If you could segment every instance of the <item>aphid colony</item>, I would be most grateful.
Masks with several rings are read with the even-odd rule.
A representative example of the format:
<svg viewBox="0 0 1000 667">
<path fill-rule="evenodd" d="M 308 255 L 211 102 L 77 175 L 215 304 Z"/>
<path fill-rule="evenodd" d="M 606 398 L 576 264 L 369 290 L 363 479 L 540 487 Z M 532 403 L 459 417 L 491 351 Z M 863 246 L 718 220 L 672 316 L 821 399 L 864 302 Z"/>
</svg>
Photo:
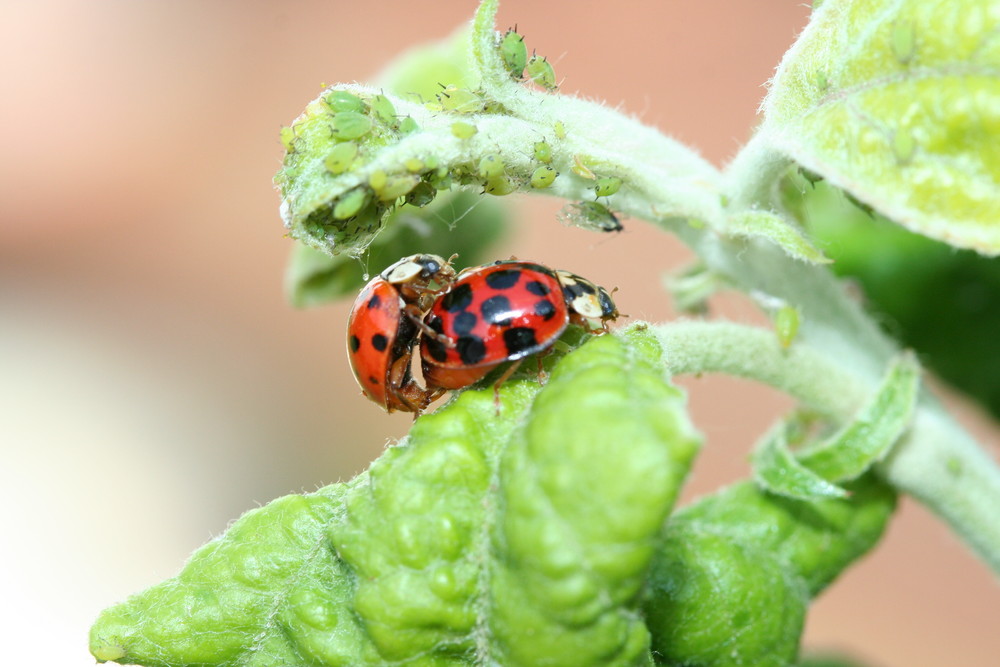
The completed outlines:
<svg viewBox="0 0 1000 667">
<path fill-rule="evenodd" d="M 482 379 L 497 366 L 548 350 L 571 323 L 600 333 L 607 332 L 607 323 L 620 315 L 607 290 L 575 274 L 526 261 L 500 261 L 455 273 L 449 262 L 435 255 L 420 254 L 400 259 L 366 284 L 355 302 L 348 322 L 348 353 L 353 372 L 365 395 L 388 411 L 421 412 L 446 391 L 466 387 Z M 420 386 L 410 372 L 412 353 L 418 345 L 425 387 Z"/>
</svg>

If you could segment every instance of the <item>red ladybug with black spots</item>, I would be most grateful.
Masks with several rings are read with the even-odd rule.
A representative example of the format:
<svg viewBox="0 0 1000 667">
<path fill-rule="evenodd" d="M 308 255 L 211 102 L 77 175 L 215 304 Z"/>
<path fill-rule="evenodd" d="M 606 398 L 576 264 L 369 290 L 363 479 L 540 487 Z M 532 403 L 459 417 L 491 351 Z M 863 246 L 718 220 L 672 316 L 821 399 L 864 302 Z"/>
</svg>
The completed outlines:
<svg viewBox="0 0 1000 667">
<path fill-rule="evenodd" d="M 401 259 L 386 269 L 367 284 L 355 301 L 348 323 L 348 355 L 353 372 L 365 395 L 389 412 L 397 410 L 419 413 L 444 392 L 442 388 L 424 389 L 413 379 L 410 369 L 412 351 L 424 327 L 422 319 L 434 301 L 455 279 L 455 272 L 450 263 L 435 255 L 419 254 Z"/>
<path fill-rule="evenodd" d="M 549 349 L 570 323 L 607 332 L 607 322 L 618 317 L 619 313 L 609 293 L 590 281 L 566 271 L 554 270 L 539 264 L 525 261 L 502 261 L 465 271 L 433 303 L 423 321 L 436 335 L 425 334 L 421 340 L 421 355 L 423 375 L 428 388 L 459 389 L 479 380 L 500 364 L 517 360 Z"/>
</svg>

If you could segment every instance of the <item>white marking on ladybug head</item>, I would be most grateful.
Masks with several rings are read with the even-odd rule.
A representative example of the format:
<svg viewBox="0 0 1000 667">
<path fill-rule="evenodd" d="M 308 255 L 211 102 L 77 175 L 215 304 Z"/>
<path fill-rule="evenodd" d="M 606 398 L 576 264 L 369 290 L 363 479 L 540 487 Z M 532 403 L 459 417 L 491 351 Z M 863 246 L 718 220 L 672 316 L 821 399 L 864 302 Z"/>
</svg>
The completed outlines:
<svg viewBox="0 0 1000 667">
<path fill-rule="evenodd" d="M 403 284 L 411 282 L 420 276 L 423 270 L 423 266 L 418 260 L 419 256 L 415 255 L 400 260 L 383 271 L 381 275 L 383 279 L 392 284 Z"/>
</svg>

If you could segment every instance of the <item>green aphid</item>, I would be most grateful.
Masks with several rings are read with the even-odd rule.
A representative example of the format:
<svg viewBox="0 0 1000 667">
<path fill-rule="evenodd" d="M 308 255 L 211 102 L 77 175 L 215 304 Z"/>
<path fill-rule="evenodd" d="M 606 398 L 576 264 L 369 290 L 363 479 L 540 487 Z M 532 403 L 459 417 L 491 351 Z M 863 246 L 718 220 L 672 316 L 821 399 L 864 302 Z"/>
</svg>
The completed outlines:
<svg viewBox="0 0 1000 667">
<path fill-rule="evenodd" d="M 418 207 L 422 207 L 431 203 L 437 194 L 437 190 L 429 183 L 421 181 L 406 195 L 406 203 Z"/>
<path fill-rule="evenodd" d="M 368 111 L 367 106 L 364 101 L 355 95 L 349 92 L 341 90 L 336 90 L 327 95 L 324 99 L 327 104 L 335 113 L 342 112 L 352 112 L 364 114 Z"/>
<path fill-rule="evenodd" d="M 294 143 L 296 137 L 295 130 L 291 127 L 282 127 L 280 131 L 280 138 L 283 146 L 287 152 L 292 152 Z"/>
<path fill-rule="evenodd" d="M 896 23 L 892 26 L 890 37 L 891 49 L 898 62 L 905 65 L 911 61 L 916 51 L 916 38 L 914 26 L 909 22 L 905 21 Z"/>
<path fill-rule="evenodd" d="M 369 133 L 372 129 L 372 123 L 370 118 L 364 114 L 353 111 L 343 111 L 336 113 L 333 117 L 333 131 L 337 140 L 352 140 L 357 139 Z"/>
<path fill-rule="evenodd" d="M 369 192 L 367 188 L 355 188 L 339 198 L 333 209 L 333 217 L 338 220 L 344 220 L 355 216 L 367 204 L 369 197 Z"/>
<path fill-rule="evenodd" d="M 597 197 L 606 197 L 615 194 L 620 188 L 622 184 L 622 179 L 617 177 L 603 177 L 597 179 L 594 188 Z"/>
<path fill-rule="evenodd" d="M 385 185 L 380 189 L 375 191 L 377 196 L 380 201 L 392 201 L 407 194 L 415 188 L 421 181 L 419 177 L 411 174 L 396 176 L 397 175 L 388 176 Z"/>
<path fill-rule="evenodd" d="M 448 86 L 435 96 L 442 110 L 458 113 L 475 113 L 484 110 L 484 102 L 482 98 L 474 92 L 467 89 L 458 88 L 454 86 Z"/>
<path fill-rule="evenodd" d="M 551 145 L 544 141 L 539 141 L 534 144 L 534 156 L 536 160 L 545 164 L 550 164 L 552 160 L 552 149 Z"/>
<path fill-rule="evenodd" d="M 787 304 L 782 306 L 774 313 L 773 320 L 775 331 L 782 348 L 787 349 L 791 344 L 797 335 L 799 328 L 801 319 L 799 310 L 793 306 Z"/>
<path fill-rule="evenodd" d="M 505 165 L 502 159 L 497 154 L 490 154 L 483 157 L 480 162 L 478 169 L 480 177 L 488 181 L 498 179 L 504 175 L 504 169 Z"/>
<path fill-rule="evenodd" d="M 326 158 L 324 163 L 328 171 L 334 174 L 340 174 L 349 170 L 354 163 L 358 155 L 359 151 L 358 145 L 353 142 L 346 142 L 335 145 Z"/>
<path fill-rule="evenodd" d="M 501 57 L 506 68 L 513 78 L 520 80 L 523 76 L 523 72 L 526 66 L 528 58 L 527 53 L 527 49 L 522 35 L 518 34 L 515 29 L 509 29 L 502 38 L 500 44 L 500 49 Z"/>
<path fill-rule="evenodd" d="M 369 184 L 376 193 L 380 193 L 386 186 L 388 181 L 388 177 L 385 171 L 379 169 L 372 172 L 369 177 Z"/>
<path fill-rule="evenodd" d="M 550 187 L 554 182 L 559 173 L 551 167 L 546 165 L 538 167 L 532 174 L 530 181 L 531 187 L 538 189 L 544 189 Z"/>
<path fill-rule="evenodd" d="M 497 196 L 507 195 L 516 190 L 516 185 L 511 179 L 502 176 L 492 179 L 488 179 L 484 185 L 484 193 Z"/>
<path fill-rule="evenodd" d="M 399 129 L 400 133 L 404 134 L 408 134 L 416 131 L 419 127 L 418 123 L 412 117 L 408 116 L 402 120 L 399 125 Z"/>
<path fill-rule="evenodd" d="M 916 142 L 912 134 L 903 128 L 899 128 L 894 132 L 891 144 L 893 152 L 899 164 L 908 164 L 912 159 L 917 147 Z"/>
<path fill-rule="evenodd" d="M 457 121 L 451 124 L 451 131 L 454 136 L 463 140 L 468 139 L 475 135 L 479 130 L 472 124 L 461 121 Z"/>
<path fill-rule="evenodd" d="M 623 230 L 623 225 L 615 214 L 606 206 L 598 202 L 582 201 L 568 204 L 561 213 L 561 217 L 564 222 L 585 229 L 604 232 L 619 232 Z"/>
<path fill-rule="evenodd" d="M 409 158 L 404 161 L 404 166 L 408 172 L 413 173 L 419 173 L 424 170 L 425 166 L 424 162 L 418 158 Z"/>
<path fill-rule="evenodd" d="M 554 91 L 558 88 L 553 67 L 545 58 L 533 54 L 526 66 L 528 78 L 536 84 L 550 91 Z"/>
<path fill-rule="evenodd" d="M 566 139 L 567 135 L 567 131 L 565 126 L 562 121 L 556 121 L 553 126 L 555 134 L 558 139 L 562 140 Z"/>
<path fill-rule="evenodd" d="M 380 94 L 373 97 L 370 103 L 373 115 L 381 122 L 391 127 L 395 127 L 398 123 L 395 107 L 392 103 L 385 95 Z"/>
</svg>

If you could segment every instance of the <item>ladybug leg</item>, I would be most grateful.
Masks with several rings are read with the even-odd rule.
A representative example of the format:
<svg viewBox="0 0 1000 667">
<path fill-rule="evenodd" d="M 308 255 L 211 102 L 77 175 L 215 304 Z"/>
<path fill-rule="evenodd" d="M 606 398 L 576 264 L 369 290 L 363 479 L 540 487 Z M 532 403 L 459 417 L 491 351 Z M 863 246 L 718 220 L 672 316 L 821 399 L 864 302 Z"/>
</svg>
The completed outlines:
<svg viewBox="0 0 1000 667">
<path fill-rule="evenodd" d="M 536 355 L 537 365 L 537 378 L 540 385 L 544 386 L 548 379 L 548 373 L 544 370 L 543 363 L 543 358 L 551 351 L 550 347 Z"/>
<path fill-rule="evenodd" d="M 514 362 L 507 368 L 494 384 L 494 396 L 495 412 L 498 417 L 501 413 L 500 390 L 501 385 L 509 379 L 522 363 L 523 359 Z"/>
<path fill-rule="evenodd" d="M 416 304 L 408 304 L 403 308 L 403 312 L 425 336 L 431 337 L 446 347 L 451 349 L 455 348 L 455 342 L 446 336 L 434 330 L 423 321 L 423 312 Z"/>
</svg>

